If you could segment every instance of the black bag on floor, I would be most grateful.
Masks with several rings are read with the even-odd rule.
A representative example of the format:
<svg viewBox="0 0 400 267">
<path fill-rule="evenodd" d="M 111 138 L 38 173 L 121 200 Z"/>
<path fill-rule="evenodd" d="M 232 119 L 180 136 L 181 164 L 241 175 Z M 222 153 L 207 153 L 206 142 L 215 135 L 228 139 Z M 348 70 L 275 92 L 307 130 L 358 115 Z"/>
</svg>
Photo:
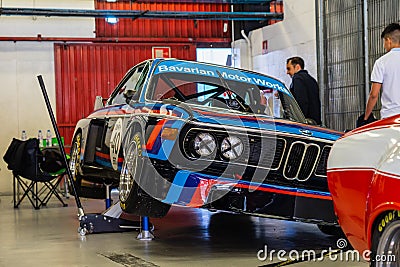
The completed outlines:
<svg viewBox="0 0 400 267">
<path fill-rule="evenodd" d="M 38 148 L 39 146 L 38 139 L 34 138 L 29 139 L 24 141 L 14 138 L 13 139 L 5 154 L 3 158 L 8 165 L 8 169 L 11 170 L 17 174 L 32 180 L 36 180 L 36 170 L 38 158 Z"/>
<path fill-rule="evenodd" d="M 60 148 L 46 148 L 42 150 L 43 158 L 43 160 L 40 166 L 43 172 L 44 171 L 50 173 L 56 173 L 64 170 L 65 169 L 65 165 L 63 159 L 63 157 L 59 149 Z"/>
</svg>

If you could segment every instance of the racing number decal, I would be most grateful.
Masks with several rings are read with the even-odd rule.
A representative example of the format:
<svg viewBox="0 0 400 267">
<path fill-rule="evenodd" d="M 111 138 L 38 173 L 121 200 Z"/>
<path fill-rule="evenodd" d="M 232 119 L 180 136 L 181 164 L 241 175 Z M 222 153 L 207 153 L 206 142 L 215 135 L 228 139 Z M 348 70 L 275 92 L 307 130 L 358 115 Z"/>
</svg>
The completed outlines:
<svg viewBox="0 0 400 267">
<path fill-rule="evenodd" d="M 116 122 L 114 126 L 113 133 L 112 131 L 110 142 L 110 158 L 112 166 L 114 170 L 118 170 L 118 157 L 121 145 L 122 137 L 122 126 L 123 122 L 121 117 Z"/>
</svg>

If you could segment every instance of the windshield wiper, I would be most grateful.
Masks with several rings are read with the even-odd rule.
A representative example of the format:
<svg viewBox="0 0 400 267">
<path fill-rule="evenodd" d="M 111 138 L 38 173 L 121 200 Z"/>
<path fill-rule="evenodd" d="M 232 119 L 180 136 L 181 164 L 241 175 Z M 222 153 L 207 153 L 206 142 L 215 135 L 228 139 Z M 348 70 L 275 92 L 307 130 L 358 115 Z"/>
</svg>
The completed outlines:
<svg viewBox="0 0 400 267">
<path fill-rule="evenodd" d="M 228 97 L 232 100 L 231 96 L 232 97 L 234 97 L 234 98 L 239 105 L 240 105 L 243 110 L 243 111 L 247 111 L 247 109 L 243 104 L 237 97 L 237 96 L 233 94 L 233 92 L 230 88 L 228 84 L 224 78 L 223 78 L 221 74 L 217 69 L 216 71 L 217 73 L 221 82 L 223 87 L 224 87 L 225 91 L 228 95 Z"/>
</svg>

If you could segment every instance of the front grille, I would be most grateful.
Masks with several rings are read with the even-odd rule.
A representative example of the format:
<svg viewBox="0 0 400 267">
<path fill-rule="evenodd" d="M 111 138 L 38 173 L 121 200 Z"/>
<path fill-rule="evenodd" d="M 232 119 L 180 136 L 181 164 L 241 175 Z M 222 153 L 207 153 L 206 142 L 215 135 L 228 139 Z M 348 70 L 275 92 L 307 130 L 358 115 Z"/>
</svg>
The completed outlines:
<svg viewBox="0 0 400 267">
<path fill-rule="evenodd" d="M 286 145 L 286 141 L 282 138 L 278 138 L 269 136 L 262 136 L 261 134 L 229 133 L 230 136 L 236 136 L 240 138 L 245 145 L 243 153 L 239 158 L 230 161 L 226 159 L 219 154 L 221 144 L 224 138 L 229 135 L 225 131 L 209 129 L 209 130 L 193 128 L 188 131 L 183 141 L 183 146 L 184 154 L 190 159 L 195 160 L 200 158 L 193 150 L 193 141 L 198 133 L 205 132 L 212 134 L 217 142 L 217 153 L 212 155 L 212 158 L 205 159 L 215 162 L 228 163 L 228 162 L 248 166 L 261 167 L 274 170 L 279 168 L 282 160 Z"/>
<path fill-rule="evenodd" d="M 326 176 L 327 166 L 328 157 L 331 149 L 331 146 L 324 146 L 322 150 L 321 155 L 316 168 L 315 174 L 319 176 Z"/>
<path fill-rule="evenodd" d="M 261 138 L 257 138 L 259 139 L 255 142 L 250 142 L 250 147 L 251 151 L 248 163 L 253 166 L 259 166 L 272 169 L 278 169 L 280 165 L 286 144 L 286 140 L 279 138 L 274 139 L 272 138 L 264 138 L 261 144 Z M 253 136 L 248 139 L 253 140 Z"/>
<path fill-rule="evenodd" d="M 291 144 L 286 161 L 283 173 L 286 179 L 297 179 L 302 181 L 306 180 L 310 177 L 315 166 L 320 152 L 319 146 L 315 144 L 308 144 L 298 141 Z"/>
</svg>

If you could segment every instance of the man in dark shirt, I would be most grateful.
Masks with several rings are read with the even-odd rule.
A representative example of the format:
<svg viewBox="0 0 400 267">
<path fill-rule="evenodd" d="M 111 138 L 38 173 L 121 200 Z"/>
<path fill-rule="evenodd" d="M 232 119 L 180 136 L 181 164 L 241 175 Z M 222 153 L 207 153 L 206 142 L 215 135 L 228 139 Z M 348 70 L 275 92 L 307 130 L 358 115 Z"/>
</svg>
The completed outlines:
<svg viewBox="0 0 400 267">
<path fill-rule="evenodd" d="M 292 83 L 290 86 L 290 90 L 294 97 L 298 103 L 302 111 L 306 118 L 313 119 L 319 126 L 321 123 L 321 106 L 319 94 L 319 88 L 317 83 L 315 79 L 309 74 L 307 70 L 304 70 L 304 60 L 300 57 L 292 57 L 287 60 L 287 72 L 292 78 Z"/>
</svg>

